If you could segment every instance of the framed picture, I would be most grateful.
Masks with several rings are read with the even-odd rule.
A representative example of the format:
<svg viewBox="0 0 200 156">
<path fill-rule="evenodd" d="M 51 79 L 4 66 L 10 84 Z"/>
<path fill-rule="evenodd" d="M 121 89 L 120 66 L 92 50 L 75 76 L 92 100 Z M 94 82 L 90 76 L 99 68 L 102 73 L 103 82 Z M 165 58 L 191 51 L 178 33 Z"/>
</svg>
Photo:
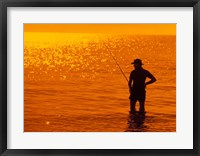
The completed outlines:
<svg viewBox="0 0 200 156">
<path fill-rule="evenodd" d="M 1 124 L 1 142 L 0 147 L 2 155 L 79 155 L 192 155 L 199 155 L 199 79 L 199 18 L 200 2 L 196 0 L 171 1 L 167 0 L 162 1 L 154 0 L 149 1 L 143 0 L 110 0 L 106 1 L 54 0 L 28 0 L 3 0 L 0 4 L 1 16 L 0 20 L 1 26 L 1 87 L 1 114 L 0 118 Z"/>
</svg>

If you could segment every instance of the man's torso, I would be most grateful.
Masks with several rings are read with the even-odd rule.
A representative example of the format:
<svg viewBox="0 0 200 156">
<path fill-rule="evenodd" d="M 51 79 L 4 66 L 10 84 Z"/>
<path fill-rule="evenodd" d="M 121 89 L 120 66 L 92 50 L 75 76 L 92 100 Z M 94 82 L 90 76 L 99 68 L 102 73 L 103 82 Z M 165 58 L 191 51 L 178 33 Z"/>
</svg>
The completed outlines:
<svg viewBox="0 0 200 156">
<path fill-rule="evenodd" d="M 150 73 L 146 70 L 142 68 L 134 70 L 131 72 L 130 78 L 134 81 L 133 82 L 132 90 L 135 91 L 139 91 L 137 92 L 144 91 L 145 91 L 145 81 L 148 76 Z"/>
</svg>

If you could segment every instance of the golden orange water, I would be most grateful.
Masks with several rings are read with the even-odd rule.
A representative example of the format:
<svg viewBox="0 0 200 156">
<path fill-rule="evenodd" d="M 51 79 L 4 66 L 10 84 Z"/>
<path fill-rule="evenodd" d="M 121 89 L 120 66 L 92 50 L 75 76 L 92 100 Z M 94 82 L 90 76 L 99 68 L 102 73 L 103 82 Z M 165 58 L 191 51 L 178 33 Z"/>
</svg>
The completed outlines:
<svg viewBox="0 0 200 156">
<path fill-rule="evenodd" d="M 168 29 L 167 25 L 161 29 L 165 30 L 165 34 L 149 34 L 149 32 L 156 32 L 149 26 L 148 34 L 142 34 L 126 33 L 129 31 L 114 32 L 92 32 L 88 31 L 80 32 L 70 32 L 59 31 L 45 32 L 44 30 L 38 31 L 39 27 L 36 30 L 37 25 L 30 30 L 31 26 L 29 25 L 28 30 L 25 26 L 24 39 L 24 132 L 125 132 L 129 131 L 133 132 L 137 131 L 146 132 L 172 132 L 176 131 L 176 38 L 175 34 L 171 34 L 175 32 L 175 24 Z M 140 122 L 133 121 L 129 114 L 129 94 L 127 82 L 113 59 L 112 54 L 124 72 L 127 78 L 134 67 L 130 63 L 136 58 L 141 58 L 144 64 L 143 67 L 148 70 L 157 78 L 157 82 L 151 85 L 147 86 L 146 111 L 147 111 L 145 119 Z M 118 25 L 112 25 L 114 28 Z M 170 33 L 167 36 L 166 32 Z"/>
</svg>

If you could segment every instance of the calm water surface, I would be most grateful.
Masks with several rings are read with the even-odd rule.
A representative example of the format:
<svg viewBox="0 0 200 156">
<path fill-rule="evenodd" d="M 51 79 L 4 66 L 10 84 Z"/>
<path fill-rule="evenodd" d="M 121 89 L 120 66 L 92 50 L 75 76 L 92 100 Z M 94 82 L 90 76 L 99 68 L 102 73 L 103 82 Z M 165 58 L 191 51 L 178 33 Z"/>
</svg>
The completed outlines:
<svg viewBox="0 0 200 156">
<path fill-rule="evenodd" d="M 24 62 L 24 128 L 26 132 L 176 132 L 176 36 L 144 36 L 124 35 L 102 34 L 83 34 L 29 33 L 25 33 Z M 147 86 L 146 110 L 147 112 L 145 117 L 133 117 L 129 115 L 129 95 L 127 82 L 112 57 L 113 55 L 123 70 L 127 78 L 134 67 L 130 63 L 137 57 L 143 60 L 144 68 L 148 70 L 157 78 L 157 82 L 151 85 Z"/>
</svg>

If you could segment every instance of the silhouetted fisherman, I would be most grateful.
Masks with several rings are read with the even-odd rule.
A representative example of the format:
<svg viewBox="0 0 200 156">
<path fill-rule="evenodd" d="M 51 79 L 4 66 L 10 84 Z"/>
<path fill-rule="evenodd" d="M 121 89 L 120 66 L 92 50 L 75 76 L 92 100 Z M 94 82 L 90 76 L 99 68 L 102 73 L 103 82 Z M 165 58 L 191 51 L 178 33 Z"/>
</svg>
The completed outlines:
<svg viewBox="0 0 200 156">
<path fill-rule="evenodd" d="M 140 105 L 139 113 L 143 114 L 144 113 L 145 113 L 145 107 L 146 90 L 145 92 L 146 85 L 154 83 L 156 80 L 156 78 L 148 71 L 142 68 L 142 62 L 140 59 L 136 59 L 130 64 L 133 64 L 135 69 L 131 72 L 128 84 L 129 85 L 130 97 L 129 96 L 130 102 L 130 113 L 135 114 L 135 106 L 137 101 L 139 101 Z M 151 79 L 150 81 L 146 82 L 145 82 L 147 77 Z"/>
</svg>

